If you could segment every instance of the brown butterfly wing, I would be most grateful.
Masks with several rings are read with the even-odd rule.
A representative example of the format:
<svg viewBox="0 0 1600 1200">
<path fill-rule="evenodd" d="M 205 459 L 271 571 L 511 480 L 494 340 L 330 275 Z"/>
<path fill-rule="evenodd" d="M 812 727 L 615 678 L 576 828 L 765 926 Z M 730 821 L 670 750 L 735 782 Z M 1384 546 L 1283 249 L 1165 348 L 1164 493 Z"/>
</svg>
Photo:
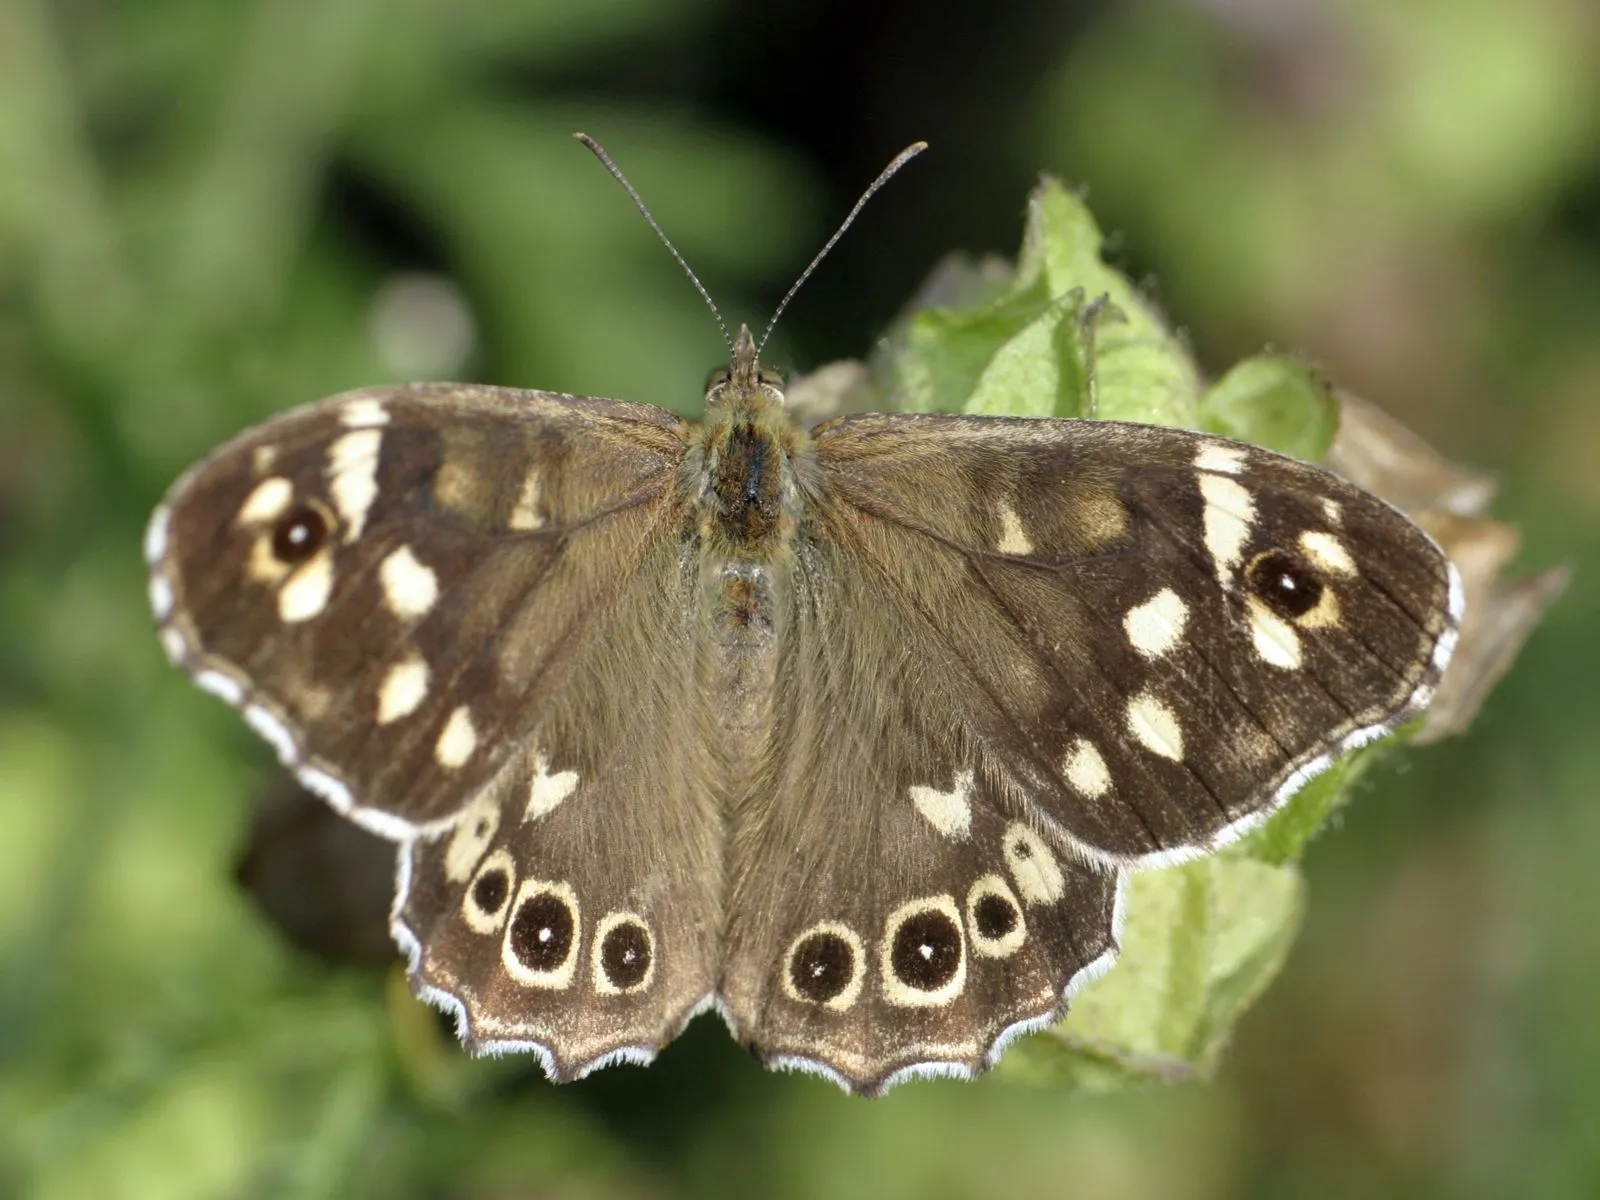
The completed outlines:
<svg viewBox="0 0 1600 1200">
<path fill-rule="evenodd" d="M 551 1079 L 570 1080 L 612 1060 L 646 1061 L 713 998 L 721 932 L 723 829 L 703 750 L 698 681 L 691 669 L 694 624 L 675 543 L 663 542 L 602 614 L 572 671 L 547 698 L 522 747 L 485 786 L 450 832 L 407 844 L 392 929 L 411 955 L 413 980 L 425 996 L 456 1012 L 463 1039 L 479 1053 L 528 1048 L 538 1052 Z"/>
<path fill-rule="evenodd" d="M 459 1014 L 462 1036 L 476 1049 L 535 1048 L 555 1078 L 570 1078 L 614 1057 L 644 1058 L 671 1036 L 714 991 L 721 898 L 721 824 L 699 776 L 696 679 L 683 665 L 692 659 L 690 580 L 681 567 L 681 517 L 674 482 L 684 449 L 684 423 L 648 406 L 491 388 L 443 385 L 353 392 L 269 422 L 227 444 L 179 481 L 153 522 L 148 544 L 154 602 L 168 653 L 204 686 L 240 708 L 305 783 L 362 824 L 402 843 L 393 928 L 421 994 Z"/>
<path fill-rule="evenodd" d="M 1107 422 L 1037 421 L 928 415 L 841 418 L 818 429 L 816 439 L 835 516 L 828 529 L 855 570 L 871 578 L 929 675 L 927 691 L 948 698 L 979 758 L 1024 795 L 1041 825 L 1102 862 L 1152 864 L 1205 852 L 1257 822 L 1341 751 L 1402 724 L 1427 704 L 1453 646 L 1461 604 L 1456 571 L 1425 533 L 1381 501 L 1328 472 L 1264 450 L 1185 431 Z"/>
<path fill-rule="evenodd" d="M 593 623 L 668 533 L 672 475 L 682 456 L 683 422 L 648 406 L 460 384 L 370 390 L 343 395 L 257 426 L 217 450 L 178 481 L 152 521 L 148 545 L 154 602 L 168 653 L 202 685 L 239 707 L 305 783 L 382 834 L 401 835 L 454 818 L 537 717 L 540 704 L 572 669 Z"/>
<path fill-rule="evenodd" d="M 803 546 L 792 569 L 788 618 L 778 651 L 772 733 L 763 773 L 732 817 L 722 997 L 734 1031 L 769 1064 L 821 1072 L 851 1090 L 875 1094 L 910 1076 L 933 1073 L 972 1075 L 989 1065 L 1009 1038 L 1057 1018 L 1071 990 L 1111 963 L 1120 883 L 1116 872 L 1085 864 L 1038 825 L 1027 798 L 986 755 L 876 573 L 864 572 L 845 545 L 820 529 Z M 818 524 L 857 519 L 825 504 Z"/>
</svg>

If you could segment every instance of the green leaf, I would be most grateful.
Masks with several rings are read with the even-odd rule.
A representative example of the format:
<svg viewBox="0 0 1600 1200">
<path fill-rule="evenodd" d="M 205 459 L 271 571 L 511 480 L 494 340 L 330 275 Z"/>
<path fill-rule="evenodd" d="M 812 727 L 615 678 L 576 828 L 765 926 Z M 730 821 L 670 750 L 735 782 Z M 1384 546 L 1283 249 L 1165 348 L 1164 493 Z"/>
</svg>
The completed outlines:
<svg viewBox="0 0 1600 1200">
<path fill-rule="evenodd" d="M 1067 1084 L 1090 1090 L 1109 1090 L 1135 1079 L 1185 1080 L 1212 1070 L 1238 1016 L 1250 1006 L 1277 973 L 1298 928 L 1303 904 L 1303 881 L 1297 869 L 1235 857 L 1214 857 L 1163 870 L 1136 874 L 1127 879 L 1121 956 L 1112 971 L 1080 992 L 1062 1023 L 1018 1046 L 1001 1061 L 1001 1075 L 1036 1083 Z"/>
<path fill-rule="evenodd" d="M 1200 402 L 1200 426 L 1211 432 L 1261 445 L 1307 461 L 1321 461 L 1332 443 L 1339 421 L 1338 403 L 1324 377 L 1306 364 L 1281 356 L 1263 355 L 1239 363 L 1206 391 Z"/>
<path fill-rule="evenodd" d="M 975 304 L 926 305 L 913 312 L 890 339 L 895 351 L 888 369 L 893 391 L 905 409 L 1020 416 L 1093 417 L 1186 425 L 1198 424 L 1199 375 L 1187 349 L 1132 283 L 1102 261 L 1103 237 L 1082 199 L 1048 177 L 1031 193 L 1022 251 L 1010 280 L 981 282 L 950 263 L 943 267 L 942 291 L 988 291 Z"/>
</svg>

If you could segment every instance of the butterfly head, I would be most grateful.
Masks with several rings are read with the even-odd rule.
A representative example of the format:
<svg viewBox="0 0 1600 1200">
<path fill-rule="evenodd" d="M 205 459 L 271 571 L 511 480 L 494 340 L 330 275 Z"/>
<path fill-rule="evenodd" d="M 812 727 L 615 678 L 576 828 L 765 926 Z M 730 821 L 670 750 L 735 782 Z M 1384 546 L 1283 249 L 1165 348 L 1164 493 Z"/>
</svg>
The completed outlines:
<svg viewBox="0 0 1600 1200">
<path fill-rule="evenodd" d="M 785 401 L 784 382 L 780 373 L 761 366 L 758 359 L 759 348 L 747 325 L 741 325 L 738 337 L 734 340 L 729 367 L 714 370 L 708 381 L 706 393 L 707 411 L 719 408 L 736 408 L 757 409 L 771 406 L 782 407 Z"/>
</svg>

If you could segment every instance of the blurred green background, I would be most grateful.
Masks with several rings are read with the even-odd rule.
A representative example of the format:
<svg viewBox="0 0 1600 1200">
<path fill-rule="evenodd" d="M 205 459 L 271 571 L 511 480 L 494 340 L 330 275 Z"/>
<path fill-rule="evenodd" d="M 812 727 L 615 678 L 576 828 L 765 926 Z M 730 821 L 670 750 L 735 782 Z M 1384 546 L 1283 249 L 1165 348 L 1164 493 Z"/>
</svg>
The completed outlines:
<svg viewBox="0 0 1600 1200">
<path fill-rule="evenodd" d="M 0 0 L 0 1196 L 418 1196 L 1592 1196 L 1600 1193 L 1600 641 L 1600 14 L 1592 0 L 1150 0 L 1146 3 L 647 0 Z M 936 261 L 951 250 L 1014 252 L 1025 194 L 1041 169 L 1083 186 L 1122 266 L 1173 316 L 1212 370 L 1269 345 L 1300 350 L 1458 458 L 1501 475 L 1500 514 L 1525 528 L 1527 566 L 1572 563 L 1574 582 L 1466 738 L 1391 758 L 1310 853 L 1308 925 L 1282 979 L 1245 1020 L 1219 1080 L 1093 1099 L 989 1080 L 907 1085 L 878 1103 L 847 1099 L 822 1081 L 765 1074 L 711 1021 L 700 1021 L 647 1072 L 623 1067 L 557 1090 L 530 1063 L 466 1061 L 382 968 L 330 965 L 292 946 L 232 878 L 269 759 L 233 715 L 168 669 L 149 629 L 138 544 L 144 516 L 182 466 L 250 421 L 345 387 L 408 377 L 459 377 L 641 399 L 691 411 L 723 348 L 698 300 L 615 185 L 567 135 L 582 127 L 607 144 L 733 319 L 759 320 L 883 160 L 918 136 L 934 146 L 880 197 L 795 304 L 776 341 L 779 366 L 863 355 Z"/>
</svg>

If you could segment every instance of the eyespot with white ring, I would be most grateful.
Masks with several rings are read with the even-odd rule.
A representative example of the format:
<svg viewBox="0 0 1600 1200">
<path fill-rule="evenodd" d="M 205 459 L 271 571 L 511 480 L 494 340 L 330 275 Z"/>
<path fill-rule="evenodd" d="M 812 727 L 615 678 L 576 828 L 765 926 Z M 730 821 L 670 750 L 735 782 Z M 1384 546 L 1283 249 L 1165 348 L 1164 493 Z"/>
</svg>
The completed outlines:
<svg viewBox="0 0 1600 1200">
<path fill-rule="evenodd" d="M 892 1004 L 909 1007 L 938 1007 L 950 1002 L 964 989 L 967 967 L 962 917 L 953 898 L 946 894 L 912 900 L 893 911 L 887 920 L 881 951 L 881 967 L 885 998 Z"/>
<path fill-rule="evenodd" d="M 477 933 L 486 935 L 498 932 L 510 908 L 510 899 L 515 889 L 516 873 L 514 860 L 506 849 L 500 848 L 489 854 L 480 865 L 465 890 L 462 902 L 463 917 L 470 929 Z"/>
<path fill-rule="evenodd" d="M 791 942 L 780 970 L 781 986 L 786 996 L 800 1003 L 815 1004 L 834 1011 L 844 1011 L 850 1008 L 859 996 L 864 982 L 866 954 L 862 938 L 853 930 L 838 921 L 823 921 L 809 927 Z"/>
<path fill-rule="evenodd" d="M 968 935 L 975 953 L 983 957 L 1004 958 L 1014 953 L 1025 943 L 1027 931 L 1022 909 L 1010 887 L 999 874 L 989 874 L 978 879 L 968 892 L 965 905 Z"/>
<path fill-rule="evenodd" d="M 518 888 L 502 942 L 502 963 L 513 979 L 526 986 L 557 990 L 569 987 L 574 977 L 581 937 L 580 905 L 571 886 L 564 882 L 525 880 Z"/>
<path fill-rule="evenodd" d="M 645 991 L 653 980 L 656 956 L 654 936 L 647 922 L 639 914 L 626 911 L 617 911 L 605 914 L 596 927 L 591 954 L 591 970 L 596 991 L 603 995 L 626 995 Z"/>
</svg>

